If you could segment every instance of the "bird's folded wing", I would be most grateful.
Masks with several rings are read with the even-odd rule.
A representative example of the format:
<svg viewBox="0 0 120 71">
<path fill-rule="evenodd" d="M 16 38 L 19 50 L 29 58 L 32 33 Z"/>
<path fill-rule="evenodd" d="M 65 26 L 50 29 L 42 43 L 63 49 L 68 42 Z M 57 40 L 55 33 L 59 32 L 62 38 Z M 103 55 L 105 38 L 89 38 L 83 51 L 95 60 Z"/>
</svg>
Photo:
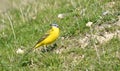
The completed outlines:
<svg viewBox="0 0 120 71">
<path fill-rule="evenodd" d="M 45 39 L 51 34 L 49 33 L 53 30 L 50 30 L 46 33 L 45 34 L 42 38 L 40 38 L 36 44 L 36 45 Z"/>
</svg>

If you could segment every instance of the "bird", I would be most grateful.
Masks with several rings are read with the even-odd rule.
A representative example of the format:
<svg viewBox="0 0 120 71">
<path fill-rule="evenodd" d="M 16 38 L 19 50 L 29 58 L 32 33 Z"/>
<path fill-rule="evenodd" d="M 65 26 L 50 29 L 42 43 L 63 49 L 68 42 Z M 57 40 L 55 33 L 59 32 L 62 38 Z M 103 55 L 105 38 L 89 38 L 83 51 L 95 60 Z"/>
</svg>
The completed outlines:
<svg viewBox="0 0 120 71">
<path fill-rule="evenodd" d="M 33 48 L 39 48 L 41 46 L 46 45 L 46 46 L 52 43 L 59 37 L 60 31 L 59 26 L 56 24 L 54 23 L 50 25 L 51 27 L 51 29 L 41 38 L 40 38 Z"/>
<path fill-rule="evenodd" d="M 25 56 L 29 53 L 35 49 L 40 47 L 41 46 L 47 45 L 46 46 L 52 43 L 58 38 L 60 34 L 60 30 L 58 25 L 55 23 L 51 24 L 50 23 L 51 29 L 49 30 L 48 31 L 43 37 L 39 39 L 37 43 L 31 48 L 27 51 L 23 57 Z"/>
</svg>

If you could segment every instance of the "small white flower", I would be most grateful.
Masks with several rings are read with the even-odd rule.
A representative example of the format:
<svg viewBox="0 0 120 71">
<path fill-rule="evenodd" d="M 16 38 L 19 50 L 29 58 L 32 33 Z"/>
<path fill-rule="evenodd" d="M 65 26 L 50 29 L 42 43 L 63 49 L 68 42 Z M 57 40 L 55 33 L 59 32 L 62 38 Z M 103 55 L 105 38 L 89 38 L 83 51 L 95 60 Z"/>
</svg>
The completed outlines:
<svg viewBox="0 0 120 71">
<path fill-rule="evenodd" d="M 103 12 L 103 15 L 107 15 L 109 12 L 110 11 L 107 11 Z"/>
<path fill-rule="evenodd" d="M 64 38 L 66 37 L 61 37 L 62 40 L 66 39 Z"/>
<path fill-rule="evenodd" d="M 85 25 L 88 27 L 92 27 L 91 26 L 93 23 L 94 22 L 89 22 Z"/>
<path fill-rule="evenodd" d="M 23 54 L 24 52 L 25 51 L 20 48 L 18 48 L 16 52 L 18 54 Z"/>
<path fill-rule="evenodd" d="M 58 14 L 58 18 L 62 19 L 63 18 L 65 17 L 65 14 Z"/>
</svg>

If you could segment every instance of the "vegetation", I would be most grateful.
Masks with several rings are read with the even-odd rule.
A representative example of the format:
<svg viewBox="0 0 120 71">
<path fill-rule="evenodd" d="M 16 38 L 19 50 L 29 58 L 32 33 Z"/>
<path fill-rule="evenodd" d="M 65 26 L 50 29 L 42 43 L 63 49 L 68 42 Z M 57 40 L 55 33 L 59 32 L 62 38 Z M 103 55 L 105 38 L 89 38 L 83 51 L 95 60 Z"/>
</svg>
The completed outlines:
<svg viewBox="0 0 120 71">
<path fill-rule="evenodd" d="M 30 0 L 26 1 L 16 0 L 10 0 L 11 7 L 0 13 L 0 71 L 116 71 L 120 70 L 120 40 L 119 36 L 115 36 L 111 39 L 105 43 L 103 41 L 103 44 L 98 43 L 97 39 L 93 37 L 96 34 L 100 33 L 100 34 L 104 32 L 111 33 L 115 32 L 116 30 L 120 31 L 120 26 L 111 26 L 116 22 L 117 22 L 119 18 L 118 17 L 120 14 L 120 5 L 119 7 L 120 1 L 118 0 Z M 59 25 L 61 32 L 60 36 L 56 42 L 56 46 L 53 44 L 48 46 L 49 48 L 54 47 L 56 47 L 52 50 L 47 51 L 49 52 L 43 52 L 39 50 L 33 51 L 28 54 L 29 55 L 24 55 L 29 49 L 33 47 L 38 40 L 38 39 L 44 35 L 46 31 L 50 29 L 49 23 L 50 24 L 52 23 L 56 23 Z M 88 40 L 89 43 L 84 47 L 80 45 L 85 44 L 85 43 L 80 44 L 81 39 L 85 37 L 87 37 L 87 35 L 91 36 Z M 110 29 L 109 27 L 103 29 L 99 29 L 95 26 L 105 25 L 103 24 L 111 25 Z M 17 49 L 19 49 L 19 48 L 23 49 L 25 53 L 21 54 L 16 53 Z M 85 24 L 89 22 L 93 22 L 92 26 L 88 27 Z M 64 17 L 59 19 L 58 15 L 60 14 L 64 15 Z"/>
</svg>

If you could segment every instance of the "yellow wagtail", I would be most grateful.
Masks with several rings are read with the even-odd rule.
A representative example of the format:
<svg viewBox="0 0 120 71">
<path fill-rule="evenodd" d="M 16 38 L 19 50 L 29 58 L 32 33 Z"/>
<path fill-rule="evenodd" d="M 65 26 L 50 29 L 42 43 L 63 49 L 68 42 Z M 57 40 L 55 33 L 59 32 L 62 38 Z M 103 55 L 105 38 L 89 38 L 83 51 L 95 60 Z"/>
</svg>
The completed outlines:
<svg viewBox="0 0 120 71">
<path fill-rule="evenodd" d="M 39 40 L 34 47 L 35 48 L 37 48 L 41 46 L 51 44 L 52 43 L 58 38 L 59 34 L 59 29 L 57 24 L 51 24 L 52 28 L 48 31 L 44 37 L 40 39 Z"/>
<path fill-rule="evenodd" d="M 21 62 L 24 57 L 30 52 L 34 49 L 44 45 L 47 45 L 52 43 L 58 38 L 59 34 L 59 29 L 57 24 L 51 24 L 52 27 L 43 38 L 39 39 L 39 40 L 35 45 L 34 47 L 27 51 L 29 52 L 25 53 L 25 54 L 20 61 Z"/>
</svg>

